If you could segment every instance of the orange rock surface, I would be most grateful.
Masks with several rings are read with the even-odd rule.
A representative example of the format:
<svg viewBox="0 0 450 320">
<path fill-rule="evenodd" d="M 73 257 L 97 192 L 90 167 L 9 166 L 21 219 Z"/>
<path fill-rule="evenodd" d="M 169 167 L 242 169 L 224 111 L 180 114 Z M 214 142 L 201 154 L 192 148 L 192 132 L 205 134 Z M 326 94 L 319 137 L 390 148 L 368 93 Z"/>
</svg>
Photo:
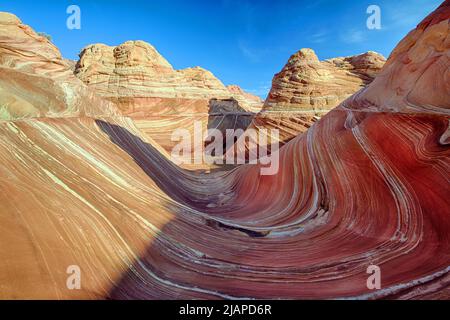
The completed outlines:
<svg viewBox="0 0 450 320">
<path fill-rule="evenodd" d="M 7 120 L 14 120 L 24 118 L 49 117 L 96 116 L 109 116 L 119 114 L 116 106 L 98 97 L 93 91 L 89 89 L 78 79 L 73 75 L 69 64 L 62 58 L 58 49 L 44 37 L 40 36 L 29 27 L 23 24 L 15 15 L 1 12 L 0 27 L 0 119 Z"/>
<path fill-rule="evenodd" d="M 319 61 L 318 57 L 312 49 L 302 49 L 290 57 L 290 58 L 280 73 L 274 76 L 271 88 L 263 110 L 274 111 L 300 111 L 304 113 L 321 114 L 326 113 L 347 98 L 371 82 L 384 65 L 385 59 L 382 55 L 370 51 L 360 55 L 341 58 L 335 58 L 323 61 Z"/>
<path fill-rule="evenodd" d="M 271 89 L 261 111 L 254 118 L 250 128 L 258 130 L 264 129 L 269 130 L 277 129 L 280 131 L 279 140 L 283 144 L 300 134 L 306 131 L 321 117 L 347 98 L 369 84 L 381 70 L 385 62 L 385 58 L 378 53 L 370 51 L 366 53 L 354 56 L 329 59 L 320 62 L 314 50 L 305 48 L 292 55 L 282 70 L 274 76 Z"/>
<path fill-rule="evenodd" d="M 174 108 L 174 112 L 179 112 L 178 108 L 183 109 L 186 103 L 195 104 L 200 109 L 191 111 L 207 112 L 209 100 L 214 98 L 221 99 L 234 98 L 240 102 L 242 108 L 249 110 L 253 108 L 260 109 L 263 102 L 258 98 L 245 92 L 237 86 L 227 87 L 209 71 L 199 67 L 189 68 L 181 70 L 175 70 L 165 58 L 151 45 L 143 41 L 128 41 L 116 47 L 109 46 L 102 44 L 95 44 L 84 48 L 80 54 L 80 59 L 76 67 L 75 74 L 84 82 L 102 96 L 118 103 L 124 113 L 131 116 L 145 116 L 160 113 L 160 109 L 170 105 Z"/>
<path fill-rule="evenodd" d="M 403 40 L 394 51 L 382 73 L 365 89 L 347 100 L 319 120 L 305 133 L 281 147 L 279 172 L 271 176 L 260 176 L 260 165 L 242 165 L 230 171 L 218 171 L 208 174 L 180 168 L 172 163 L 164 149 L 141 133 L 131 119 L 115 114 L 96 114 L 110 105 L 99 98 L 93 98 L 80 83 L 71 77 L 52 46 L 10 15 L 0 13 L 0 70 L 9 74 L 0 81 L 0 99 L 14 95 L 16 103 L 1 103 L 7 115 L 0 123 L 0 289 L 0 298 L 93 299 L 194 299 L 270 298 L 450 299 L 450 178 L 449 119 L 450 0 L 446 1 Z M 72 101 L 98 99 L 98 103 L 71 104 L 66 101 L 51 109 L 40 101 L 60 101 L 58 87 L 63 83 L 75 91 Z M 66 268 L 75 264 L 81 268 L 81 290 L 68 290 Z M 369 290 L 366 285 L 369 265 L 378 265 L 381 271 L 381 290 Z M 22 114 L 22 106 L 34 111 Z M 52 59 L 41 58 L 46 51 Z"/>
<path fill-rule="evenodd" d="M 160 144 L 169 152 L 177 143 L 171 141 L 171 133 L 178 128 L 193 130 L 195 120 L 201 123 L 206 130 L 211 118 L 208 113 L 211 101 L 219 99 L 228 99 L 232 98 L 238 101 L 239 107 L 247 112 L 258 112 L 264 103 L 260 98 L 247 93 L 235 85 L 227 87 L 209 71 L 199 67 L 175 70 L 165 58 L 151 45 L 143 41 L 128 41 L 116 47 L 99 44 L 90 45 L 82 50 L 75 72 L 76 76 L 101 96 L 116 103 L 124 114 L 133 118 L 136 124 L 145 135 Z M 216 115 L 213 117 L 220 120 L 226 116 Z"/>
</svg>

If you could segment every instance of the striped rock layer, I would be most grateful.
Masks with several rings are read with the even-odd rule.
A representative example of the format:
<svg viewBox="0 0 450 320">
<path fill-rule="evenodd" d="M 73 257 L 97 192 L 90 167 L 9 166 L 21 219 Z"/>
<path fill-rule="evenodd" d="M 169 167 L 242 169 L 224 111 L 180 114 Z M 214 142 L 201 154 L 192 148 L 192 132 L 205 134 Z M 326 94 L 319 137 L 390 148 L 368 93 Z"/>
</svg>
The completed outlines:
<svg viewBox="0 0 450 320">
<path fill-rule="evenodd" d="M 323 61 L 319 61 L 318 57 L 312 49 L 302 49 L 290 57 L 290 58 L 282 70 L 274 76 L 271 89 L 264 105 L 263 111 L 299 111 L 312 114 L 323 114 L 335 107 L 341 102 L 371 82 L 382 68 L 386 60 L 382 55 L 372 51 L 359 55 L 341 58 L 335 58 Z"/>
<path fill-rule="evenodd" d="M 143 41 L 128 41 L 116 47 L 99 44 L 90 45 L 83 49 L 74 74 L 99 95 L 117 104 L 122 113 L 133 118 L 136 124 L 146 136 L 156 141 L 169 151 L 178 143 L 171 141 L 171 133 L 179 128 L 193 130 L 195 121 L 201 123 L 205 130 L 210 122 L 227 121 L 228 115 L 215 114 L 209 116 L 210 106 L 216 100 L 235 99 L 238 103 L 237 113 L 241 108 L 249 113 L 258 112 L 264 103 L 260 98 L 245 92 L 237 85 L 226 86 L 209 71 L 199 67 L 175 70 L 167 60 L 151 45 Z"/>
<path fill-rule="evenodd" d="M 450 4 L 447 0 L 402 41 L 391 56 L 383 73 L 363 91 L 324 116 L 305 133 L 293 139 L 280 149 L 280 166 L 276 175 L 262 177 L 259 165 L 243 165 L 229 171 L 206 174 L 180 168 L 169 161 L 163 148 L 153 141 L 146 140 L 130 119 L 119 116 L 44 117 L 0 122 L 0 256 L 0 298 L 101 299 L 194 299 L 275 298 L 450 299 L 450 169 L 449 126 Z M 34 105 L 36 97 L 52 99 L 45 90 L 30 97 L 25 86 L 16 85 L 11 76 L 7 92 L 21 93 L 26 102 Z M 81 269 L 81 290 L 69 290 L 66 284 L 68 267 L 74 265 Z M 381 271 L 381 290 L 370 290 L 367 286 L 367 267 L 377 265 Z M 32 83 L 35 76 L 31 71 L 25 79 Z M 12 17 L 0 14 L 2 24 Z M 396 74 L 404 80 L 396 83 Z"/>
<path fill-rule="evenodd" d="M 96 94 L 75 77 L 70 69 L 70 65 L 62 58 L 59 50 L 44 37 L 39 35 L 29 27 L 23 24 L 16 16 L 6 13 L 1 13 L 0 26 L 0 120 L 12 120 L 29 118 L 44 117 L 99 116 L 101 115 L 110 116 L 119 114 L 117 109 L 112 103 L 98 98 Z"/>
<path fill-rule="evenodd" d="M 381 70 L 386 60 L 382 55 L 372 51 L 354 56 L 334 58 L 320 62 L 313 49 L 302 49 L 291 56 L 287 63 L 279 73 L 274 76 L 271 89 L 265 102 L 262 111 L 255 116 L 250 127 L 259 130 L 264 129 L 269 130 L 278 129 L 280 133 L 280 143 L 285 143 L 300 134 L 308 130 L 318 119 L 352 95 L 372 82 L 375 77 Z"/>
<path fill-rule="evenodd" d="M 100 95 L 117 103 L 125 114 L 132 116 L 146 116 L 161 113 L 161 108 L 171 107 L 174 113 L 179 113 L 185 104 L 194 104 L 197 108 L 196 112 L 207 112 L 210 99 L 223 99 L 234 98 L 239 101 L 241 107 L 247 110 L 259 110 L 263 104 L 260 98 L 245 92 L 236 85 L 227 87 L 209 71 L 199 67 L 175 70 L 165 58 L 151 45 L 143 41 L 128 41 L 116 47 L 109 46 L 102 44 L 93 44 L 83 49 L 76 67 L 75 74 L 85 83 Z M 164 110 L 166 115 L 169 110 Z"/>
</svg>

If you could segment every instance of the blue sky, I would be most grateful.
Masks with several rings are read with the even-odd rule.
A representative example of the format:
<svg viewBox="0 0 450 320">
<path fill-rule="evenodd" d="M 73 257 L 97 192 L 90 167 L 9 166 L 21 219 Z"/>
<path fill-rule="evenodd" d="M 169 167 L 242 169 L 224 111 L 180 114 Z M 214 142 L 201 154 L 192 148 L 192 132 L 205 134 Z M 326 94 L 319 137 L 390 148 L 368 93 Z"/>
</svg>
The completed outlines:
<svg viewBox="0 0 450 320">
<path fill-rule="evenodd" d="M 70 0 L 1 0 L 0 11 L 7 11 L 18 15 L 24 23 L 32 26 L 35 30 L 48 33 L 66 58 L 75 59 L 82 48 L 89 44 L 101 42 L 110 45 L 117 45 L 128 40 L 143 40 L 151 43 L 177 69 L 200 66 L 211 71 L 226 84 L 237 84 L 252 93 L 265 97 L 270 87 L 273 75 L 281 70 L 291 54 L 305 47 L 313 48 L 320 59 L 357 54 L 370 50 L 376 51 L 388 56 L 397 43 L 429 13 L 443 1 L 437 0 L 313 0 L 306 1 L 244 0 L 201 1 L 187 0 Z M 81 30 L 70 30 L 66 28 L 66 7 L 76 3 L 81 9 Z M 366 10 L 371 3 L 381 7 L 381 30 L 369 30 L 366 26 L 367 15 Z"/>
</svg>

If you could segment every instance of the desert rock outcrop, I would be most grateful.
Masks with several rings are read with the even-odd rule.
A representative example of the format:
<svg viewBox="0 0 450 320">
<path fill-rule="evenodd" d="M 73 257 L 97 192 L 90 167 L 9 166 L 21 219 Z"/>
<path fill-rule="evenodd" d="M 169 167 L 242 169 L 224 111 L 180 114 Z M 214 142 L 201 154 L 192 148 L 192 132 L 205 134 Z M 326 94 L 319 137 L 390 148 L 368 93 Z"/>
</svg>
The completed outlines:
<svg viewBox="0 0 450 320">
<path fill-rule="evenodd" d="M 384 65 L 386 59 L 381 55 L 374 52 L 368 52 L 360 55 L 341 58 L 335 58 L 323 61 L 319 61 L 318 57 L 312 49 L 302 49 L 290 57 L 290 58 L 280 73 L 276 74 L 273 79 L 272 86 L 264 106 L 264 110 L 273 111 L 299 111 L 304 113 L 321 114 L 326 113 L 347 98 L 371 82 Z"/>
<path fill-rule="evenodd" d="M 24 25 L 16 16 L 8 13 L 0 12 L 0 119 L 7 120 L 42 117 L 66 117 L 87 115 L 92 116 L 107 116 L 116 115 L 119 110 L 111 103 L 99 98 L 78 79 L 74 76 L 69 64 L 62 58 L 58 49 L 46 38 L 39 35 L 28 26 Z"/>
<path fill-rule="evenodd" d="M 321 117 L 347 98 L 371 83 L 382 68 L 386 59 L 378 53 L 370 51 L 363 54 L 320 61 L 313 49 L 301 49 L 291 57 L 280 73 L 274 76 L 272 86 L 262 110 L 254 118 L 251 127 L 259 130 L 264 129 L 269 130 L 277 128 L 280 132 L 280 143 L 285 143 L 300 134 L 306 131 Z"/>
<path fill-rule="evenodd" d="M 0 121 L 0 295 L 4 299 L 235 299 L 239 298 L 276 299 L 450 299 L 450 181 L 449 116 L 450 0 L 446 1 L 402 41 L 392 54 L 383 72 L 366 88 L 325 115 L 307 131 L 283 146 L 279 152 L 279 167 L 275 175 L 261 176 L 261 164 L 240 166 L 229 171 L 206 174 L 177 167 L 158 144 L 145 140 L 131 119 L 116 115 L 101 119 L 94 115 L 73 112 L 71 117 L 54 117 L 40 100 L 58 98 L 57 83 L 66 81 L 67 68 L 51 59 L 43 59 L 8 48 L 41 48 L 44 40 L 33 36 L 24 42 L 19 31 L 16 39 L 2 32 L 6 23 L 17 24 L 12 16 L 0 14 L 0 50 L 1 72 L 8 71 L 8 79 L 0 78 L 0 99 L 9 95 L 31 97 L 27 86 L 15 86 L 15 79 L 20 76 L 24 83 L 35 82 L 36 77 L 51 79 L 52 86 L 37 82 L 33 88 L 44 90 L 35 99 L 26 100 L 41 115 L 24 120 L 10 119 Z M 68 290 L 67 269 L 74 264 L 83 272 L 81 290 Z M 377 265 L 382 271 L 380 290 L 370 290 L 367 286 L 369 265 Z M 92 101 L 83 101 L 83 91 L 75 90 L 73 99 L 86 102 L 78 110 L 92 108 Z"/>
<path fill-rule="evenodd" d="M 151 45 L 143 41 L 128 41 L 116 47 L 99 44 L 90 45 L 82 50 L 75 72 L 80 79 L 100 95 L 117 103 L 125 114 L 132 116 L 145 116 L 157 113 L 178 113 L 185 111 L 183 106 L 190 105 L 190 113 L 207 112 L 210 99 L 227 99 L 232 97 L 239 101 L 241 107 L 248 110 L 262 106 L 262 102 L 252 96 L 233 86 L 229 89 L 209 71 L 199 67 L 175 70 L 165 58 Z"/>
<path fill-rule="evenodd" d="M 245 92 L 239 87 L 234 85 L 227 87 L 209 71 L 199 67 L 175 70 L 165 58 L 151 45 L 143 41 L 128 41 L 116 47 L 100 44 L 90 45 L 82 50 L 75 72 L 76 76 L 101 96 L 115 103 L 125 115 L 132 117 L 135 123 L 146 136 L 160 144 L 169 153 L 177 143 L 171 139 L 173 131 L 182 128 L 192 131 L 196 123 L 201 123 L 205 131 L 211 123 L 218 122 L 228 123 L 231 114 L 218 115 L 209 115 L 211 102 L 222 100 L 236 100 L 238 104 L 236 111 L 243 110 L 248 113 L 260 111 L 263 104 L 261 99 Z"/>
</svg>

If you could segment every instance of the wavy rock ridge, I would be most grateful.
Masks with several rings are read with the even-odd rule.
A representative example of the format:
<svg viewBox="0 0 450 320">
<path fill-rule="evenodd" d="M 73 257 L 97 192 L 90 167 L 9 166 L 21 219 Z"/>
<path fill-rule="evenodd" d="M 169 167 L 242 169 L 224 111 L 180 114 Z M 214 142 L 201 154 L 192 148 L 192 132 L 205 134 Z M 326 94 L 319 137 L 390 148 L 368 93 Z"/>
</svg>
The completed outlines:
<svg viewBox="0 0 450 320">
<path fill-rule="evenodd" d="M 449 188 L 450 150 L 448 145 L 449 105 L 448 77 L 450 50 L 450 4 L 447 0 L 402 41 L 391 56 L 382 74 L 364 90 L 346 101 L 280 150 L 280 170 L 276 176 L 260 176 L 260 165 L 243 165 L 231 171 L 207 174 L 181 169 L 169 161 L 163 149 L 152 141 L 146 141 L 131 120 L 118 116 L 97 120 L 91 117 L 47 118 L 0 122 L 0 223 L 4 231 L 0 233 L 0 298 L 162 299 L 197 298 L 221 299 L 238 298 L 345 298 L 450 299 L 450 200 Z M 81 290 L 67 290 L 67 269 L 68 265 L 78 265 L 82 272 Z M 381 290 L 368 290 L 366 268 L 373 263 L 381 268 Z M 404 79 L 400 82 L 392 81 L 395 73 Z M 1 13 L 0 21 L 12 19 Z M 12 84 L 8 91 L 18 90 Z"/>
</svg>

